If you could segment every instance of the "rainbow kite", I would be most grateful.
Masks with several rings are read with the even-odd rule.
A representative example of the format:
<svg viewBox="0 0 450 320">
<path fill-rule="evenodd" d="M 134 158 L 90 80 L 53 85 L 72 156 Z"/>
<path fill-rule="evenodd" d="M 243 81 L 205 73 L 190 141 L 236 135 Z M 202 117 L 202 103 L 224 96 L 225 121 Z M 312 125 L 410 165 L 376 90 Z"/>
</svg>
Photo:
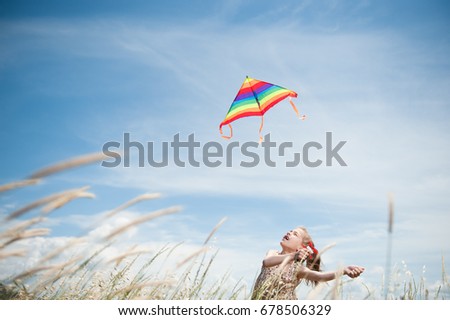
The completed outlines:
<svg viewBox="0 0 450 320">
<path fill-rule="evenodd" d="M 267 111 L 287 97 L 290 97 L 289 101 L 298 117 L 305 119 L 304 115 L 300 117 L 298 110 L 291 100 L 291 97 L 297 98 L 297 93 L 282 87 L 262 81 L 250 78 L 247 76 L 231 106 L 224 120 L 220 125 L 220 132 L 223 138 L 228 139 L 232 138 L 232 128 L 230 123 L 240 118 L 251 116 L 261 116 L 261 125 L 259 130 L 260 138 L 260 143 L 262 140 L 261 132 L 263 127 L 264 115 Z M 222 127 L 227 124 L 230 129 L 230 136 L 223 135 Z"/>
</svg>

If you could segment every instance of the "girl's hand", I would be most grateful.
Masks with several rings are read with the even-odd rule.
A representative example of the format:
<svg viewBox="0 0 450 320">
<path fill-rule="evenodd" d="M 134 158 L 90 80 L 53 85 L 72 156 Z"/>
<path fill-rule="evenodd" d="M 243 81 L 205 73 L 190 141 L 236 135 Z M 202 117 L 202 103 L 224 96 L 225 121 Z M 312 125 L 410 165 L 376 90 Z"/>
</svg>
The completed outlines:
<svg viewBox="0 0 450 320">
<path fill-rule="evenodd" d="M 354 266 L 349 266 L 345 268 L 344 267 L 343 273 L 351 278 L 355 278 L 361 275 L 364 271 L 365 270 L 364 267 Z"/>
<path fill-rule="evenodd" d="M 303 261 L 307 259 L 310 254 L 310 252 L 305 248 L 299 248 L 294 254 L 294 262 L 297 258 L 297 261 Z"/>
</svg>

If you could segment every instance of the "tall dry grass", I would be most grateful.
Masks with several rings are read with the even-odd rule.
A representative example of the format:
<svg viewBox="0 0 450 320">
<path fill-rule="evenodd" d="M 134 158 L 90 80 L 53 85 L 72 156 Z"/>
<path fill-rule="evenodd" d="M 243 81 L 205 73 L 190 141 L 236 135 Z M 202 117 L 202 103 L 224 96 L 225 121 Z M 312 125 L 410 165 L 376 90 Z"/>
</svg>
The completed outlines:
<svg viewBox="0 0 450 320">
<path fill-rule="evenodd" d="M 205 237 L 205 241 L 195 249 L 185 250 L 182 243 L 168 245 L 155 249 L 136 244 L 113 254 L 122 234 L 133 228 L 140 228 L 147 222 L 181 212 L 181 207 L 177 206 L 161 209 L 142 215 L 111 230 L 100 238 L 90 236 L 91 231 L 123 213 L 125 209 L 145 201 L 155 201 L 162 196 L 158 193 L 147 193 L 137 196 L 103 215 L 100 220 L 93 222 L 90 229 L 85 234 L 72 238 L 57 246 L 26 269 L 21 271 L 11 270 L 11 274 L 0 280 L 0 299 L 202 299 L 243 299 L 250 298 L 250 293 L 245 285 L 239 281 L 234 282 L 230 281 L 230 274 L 215 275 L 210 272 L 218 252 L 210 252 L 208 242 L 227 219 L 223 218 Z M 427 284 L 424 275 L 416 277 L 407 270 L 406 264 L 395 266 L 391 272 L 391 256 L 394 211 L 392 196 L 389 201 L 388 241 L 386 264 L 387 274 L 379 289 L 367 286 L 361 279 L 347 279 L 340 277 L 330 285 L 323 283 L 309 290 L 304 296 L 308 299 L 353 299 L 353 285 L 357 283 L 359 289 L 363 288 L 363 299 L 446 299 L 450 294 L 450 285 L 445 268 L 444 258 L 442 258 L 442 280 L 431 289 Z M 0 262 L 27 258 L 31 255 L 29 241 L 47 236 L 52 229 L 42 227 L 48 220 L 48 216 L 73 201 L 83 198 L 94 198 L 95 194 L 89 191 L 89 185 L 77 188 L 65 190 L 38 199 L 6 214 L 1 224 L 0 235 Z M 0 196 L 19 188 L 32 188 L 49 176 L 76 167 L 103 160 L 102 154 L 94 154 L 76 158 L 39 170 L 26 179 L 9 183 L 0 187 Z M 320 251 L 321 256 L 333 246 L 329 245 Z"/>
<path fill-rule="evenodd" d="M 114 248 L 119 241 L 122 234 L 133 228 L 138 228 L 147 222 L 180 212 L 182 207 L 176 206 L 157 210 L 140 216 L 111 230 L 99 240 L 89 236 L 91 231 L 119 215 L 126 209 L 140 202 L 159 199 L 160 194 L 156 193 L 151 194 L 147 193 L 136 197 L 108 212 L 83 235 L 73 238 L 52 250 L 31 266 L 20 272 L 12 270 L 10 275 L 0 281 L 0 299 L 230 299 L 237 298 L 245 289 L 244 285 L 237 284 L 230 288 L 225 285 L 228 275 L 217 277 L 210 276 L 210 271 L 217 253 L 209 252 L 208 242 L 226 219 L 221 220 L 206 237 L 204 242 L 197 250 L 185 251 L 182 244 L 167 245 L 156 251 L 136 244 L 114 255 L 104 253 L 108 250 Z M 95 194 L 88 191 L 89 185 L 52 194 L 23 205 L 5 216 L 2 222 L 3 227 L 0 231 L 0 260 L 27 258 L 30 253 L 25 241 L 47 236 L 51 230 L 39 226 L 46 222 L 49 214 L 80 198 L 94 198 Z M 27 179 L 0 186 L 0 195 L 18 188 L 32 187 L 50 175 L 69 169 L 103 160 L 102 154 L 94 154 L 79 157 L 39 170 Z M 169 267 L 162 267 L 168 259 L 178 260 Z M 71 258 L 67 258 L 67 252 L 73 252 Z M 26 215 L 35 215 L 30 218 Z"/>
</svg>

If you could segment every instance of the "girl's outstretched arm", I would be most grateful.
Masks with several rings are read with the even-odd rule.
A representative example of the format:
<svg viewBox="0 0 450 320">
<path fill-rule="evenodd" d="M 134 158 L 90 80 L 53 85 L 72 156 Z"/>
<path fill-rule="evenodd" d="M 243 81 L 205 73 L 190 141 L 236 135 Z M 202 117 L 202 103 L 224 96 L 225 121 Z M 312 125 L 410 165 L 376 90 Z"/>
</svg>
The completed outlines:
<svg viewBox="0 0 450 320">
<path fill-rule="evenodd" d="M 299 278 L 303 278 L 307 280 L 314 281 L 322 282 L 334 280 L 340 272 L 339 271 L 321 272 L 314 271 L 304 267 L 299 270 L 298 275 Z M 349 276 L 351 278 L 355 278 L 359 276 L 365 270 L 363 267 L 355 266 L 346 266 L 341 272 L 345 275 Z"/>
<path fill-rule="evenodd" d="M 264 260 L 263 261 L 263 266 L 266 267 L 272 267 L 280 264 L 287 260 L 286 262 L 290 262 L 293 261 L 295 256 L 297 252 L 290 253 L 286 254 L 278 254 L 276 250 L 272 250 L 267 253 L 267 254 Z M 298 253 L 298 258 L 302 260 L 306 258 L 309 254 L 308 250 L 306 249 L 300 249 Z"/>
</svg>

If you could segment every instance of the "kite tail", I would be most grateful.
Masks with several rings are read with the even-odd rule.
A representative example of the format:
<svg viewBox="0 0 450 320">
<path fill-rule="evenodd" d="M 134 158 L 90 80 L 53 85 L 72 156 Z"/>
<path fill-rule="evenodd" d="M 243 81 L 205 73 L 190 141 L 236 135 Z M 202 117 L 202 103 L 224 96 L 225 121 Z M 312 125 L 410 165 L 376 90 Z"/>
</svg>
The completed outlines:
<svg viewBox="0 0 450 320">
<path fill-rule="evenodd" d="M 259 143 L 262 143 L 263 141 L 263 137 L 261 133 L 263 128 L 264 122 L 264 116 L 261 116 L 261 124 L 259 130 Z"/>
<path fill-rule="evenodd" d="M 220 133 L 224 139 L 229 140 L 231 137 L 232 139 L 233 133 L 232 127 L 229 123 L 228 125 L 230 129 L 230 136 L 227 136 L 223 135 L 223 131 L 221 126 L 220 128 Z"/>
<path fill-rule="evenodd" d="M 291 98 L 289 98 L 289 102 L 293 108 L 298 118 L 303 119 L 301 120 L 305 120 L 306 116 L 307 115 L 302 115 L 301 117 L 297 108 L 293 102 Z"/>
</svg>

